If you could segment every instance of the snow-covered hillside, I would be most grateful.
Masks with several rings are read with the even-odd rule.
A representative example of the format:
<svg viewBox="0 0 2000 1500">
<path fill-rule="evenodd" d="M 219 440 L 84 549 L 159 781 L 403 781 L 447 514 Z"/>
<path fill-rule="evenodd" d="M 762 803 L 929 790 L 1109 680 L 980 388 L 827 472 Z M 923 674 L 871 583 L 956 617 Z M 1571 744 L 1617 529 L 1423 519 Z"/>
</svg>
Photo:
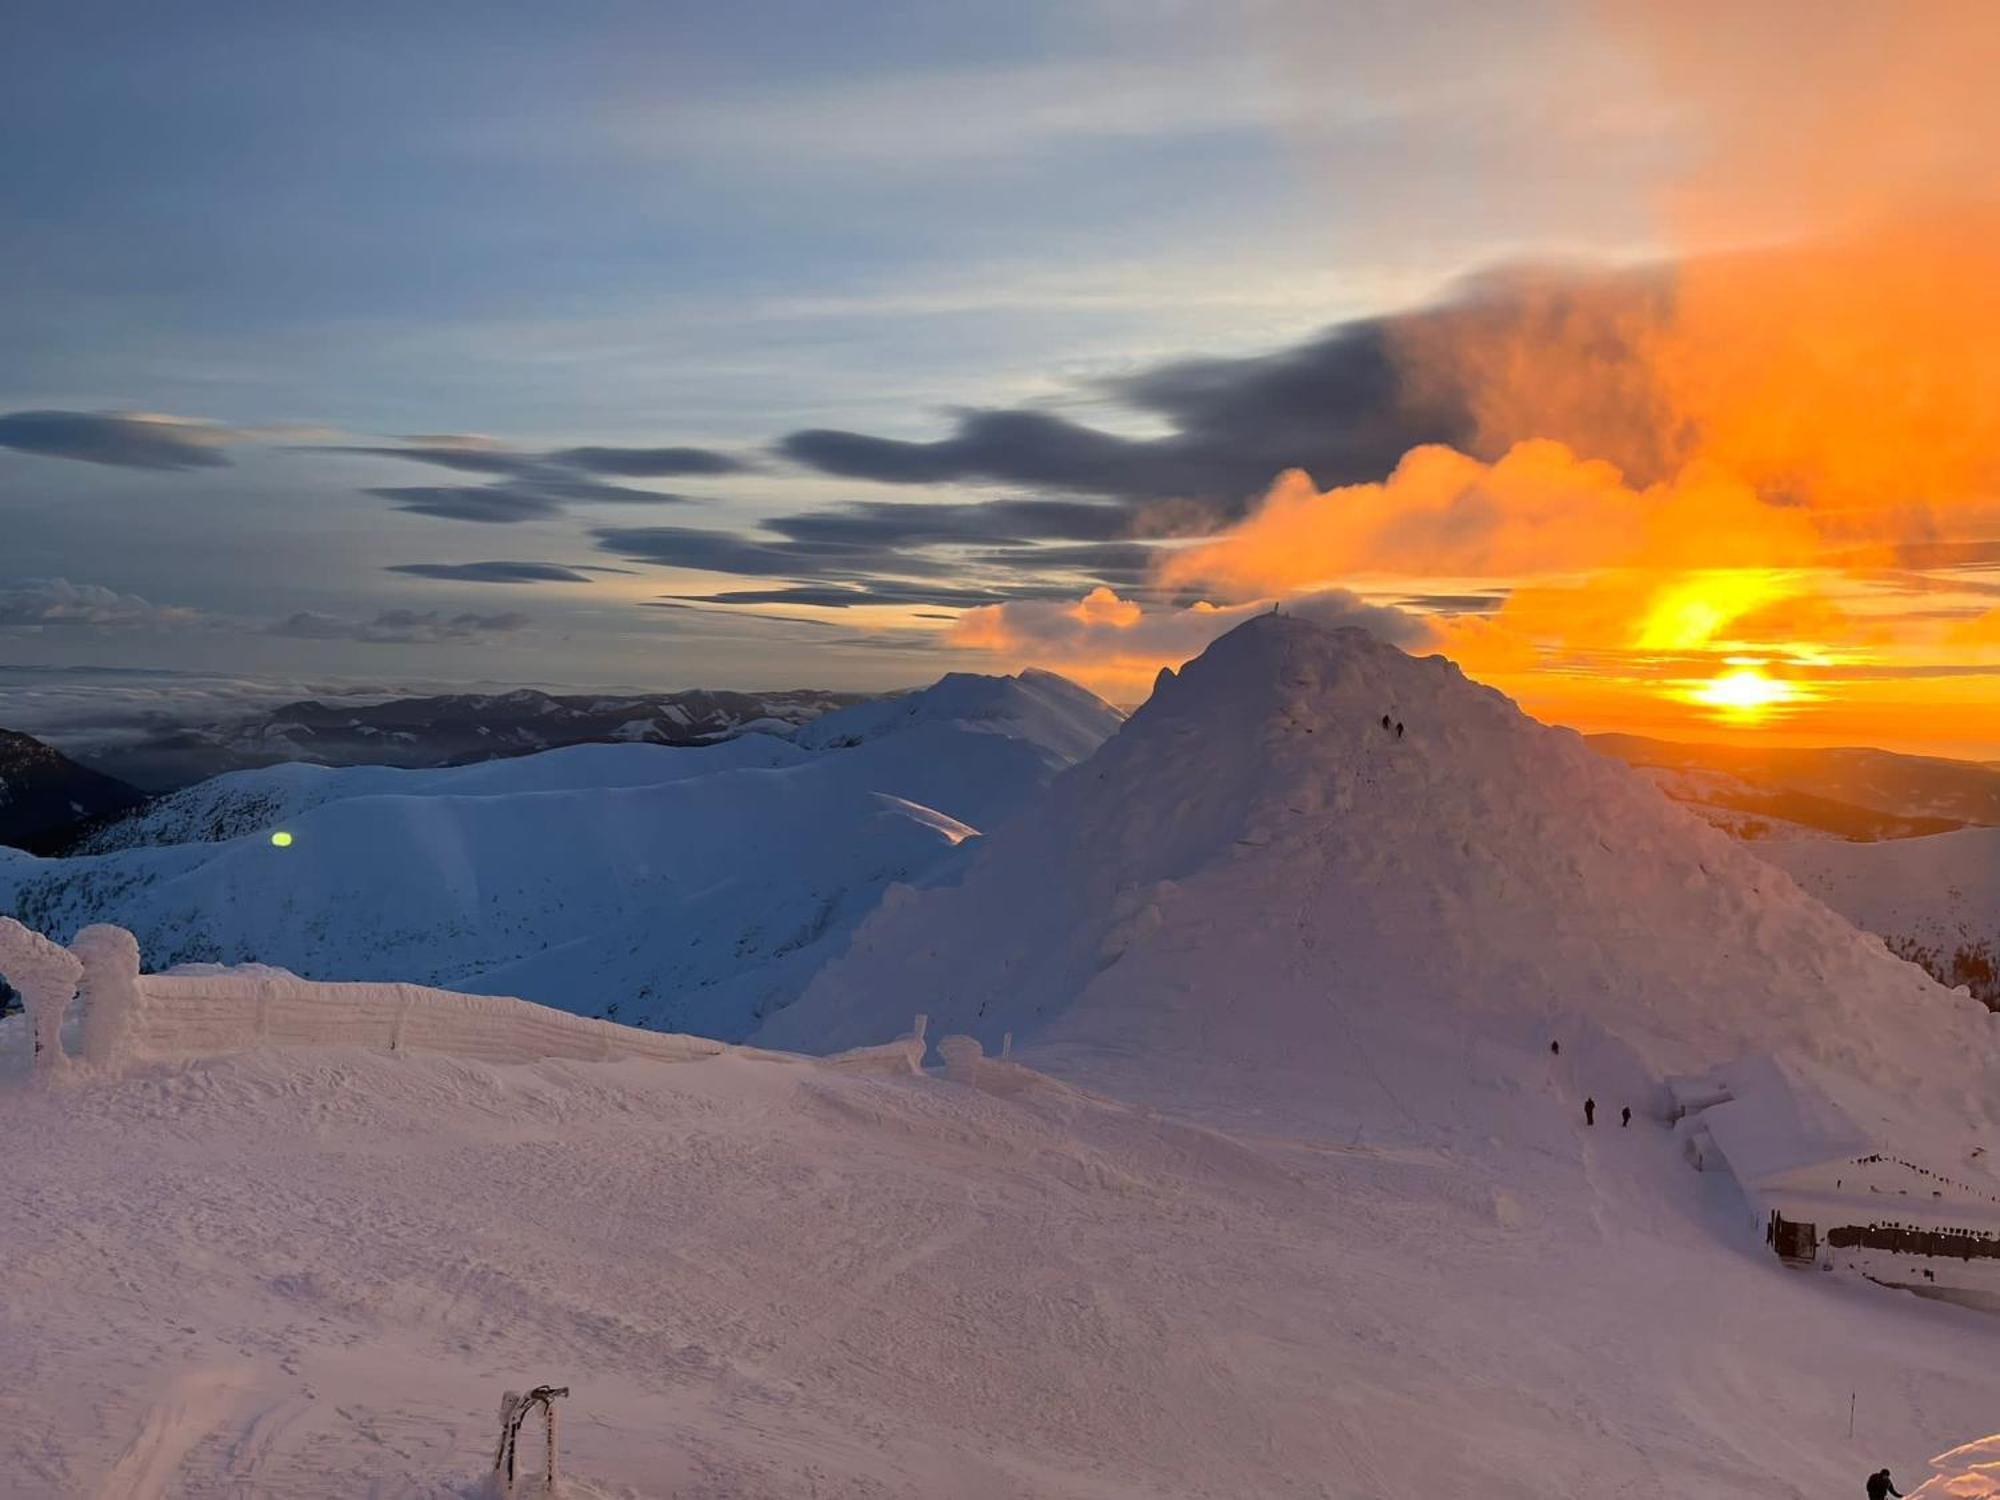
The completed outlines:
<svg viewBox="0 0 2000 1500">
<path fill-rule="evenodd" d="M 1029 813 L 984 842 L 957 883 L 923 892 L 893 892 L 847 952 L 760 1033 L 773 1046 L 849 1046 L 916 1008 L 995 1047 L 1008 1031 L 1051 1065 L 1133 1074 L 1132 1088 L 1196 1088 L 1304 1107 L 1341 1127 L 1401 1133 L 1456 1117 L 1481 1130 L 1486 1093 L 1539 1078 L 1552 1039 L 1575 1088 L 1647 1110 L 1663 1076 L 1752 1051 L 1789 1050 L 1919 1096 L 1961 1121 L 1984 1120 L 1993 1024 L 1802 893 L 1785 877 L 1568 732 L 1539 725 L 1440 657 L 1417 661 L 1361 632 L 1272 615 L 1241 626 L 1173 676 L 1093 758 L 1062 777 Z"/>
<path fill-rule="evenodd" d="M 62 938 L 93 921 L 129 926 L 158 961 L 263 961 L 317 978 L 398 979 L 522 996 L 582 1012 L 730 1037 L 788 1001 L 892 882 L 925 877 L 972 832 L 1003 822 L 1090 742 L 1080 690 L 1039 673 L 1031 679 L 980 679 L 969 722 L 953 711 L 969 694 L 960 677 L 908 698 L 893 724 L 865 718 L 823 750 L 754 735 L 703 748 L 600 744 L 440 771 L 286 766 L 233 774 L 167 798 L 105 840 L 127 846 L 94 856 L 49 862 L 0 853 L 0 908 Z M 1117 724 L 1116 712 L 1096 704 L 1104 734 Z"/>
<path fill-rule="evenodd" d="M 1841 1152 L 1917 1139 L 1966 1199 L 1992 1194 L 1994 1018 L 1931 983 L 1635 776 L 1435 661 L 1415 661 L 1361 634 L 1266 617 L 1222 639 L 1020 817 L 972 844 L 955 880 L 897 894 L 763 1038 L 882 1044 L 928 1012 L 945 1076 L 862 1073 L 734 1052 L 691 1062 L 491 1062 L 344 1048 L 266 1048 L 27 1086 L 0 1076 L 10 1191 L 0 1195 L 0 1355 L 9 1367 L 0 1467 L 22 1495 L 466 1495 L 489 1460 L 500 1391 L 567 1384 L 562 1445 L 574 1495 L 1039 1500 L 1646 1497 L 1697 1494 L 1819 1500 L 1886 1463 L 1902 1477 L 1991 1429 L 1993 1318 L 1845 1276 L 1786 1268 L 1759 1242 L 1744 1179 L 1690 1167 L 1692 1134 L 1665 1119 L 1664 1073 L 1748 1059 L 1710 1133 L 1745 1166 L 1785 1167 L 1811 1098 L 1783 1118 L 1748 1091 L 1759 1076 L 1849 1099 Z M 893 734 L 790 767 L 671 782 L 691 798 L 743 777 L 784 784 L 894 747 Z M 300 829 L 381 803 L 534 802 L 557 792 L 498 798 L 351 798 L 305 812 Z M 1016 1062 L 979 1061 L 956 1032 L 1018 1045 Z M 20 1068 L 23 1026 L 0 1026 Z M 1884 1217 L 1919 1208 L 1891 1190 Z"/>
<path fill-rule="evenodd" d="M 2000 1010 L 2000 828 L 1981 828 L 1878 843 L 1849 843 L 1818 840 L 1775 840 L 1755 846 L 1760 855 L 1789 872 L 1802 887 L 1867 931 L 1883 936 L 1900 955 L 1918 962 L 1948 985 L 1966 985 L 1986 1004 Z"/>
<path fill-rule="evenodd" d="M 363 796 L 490 795 L 655 785 L 728 769 L 796 765 L 806 758 L 785 741 L 763 735 L 752 735 L 711 746 L 587 745 L 442 770 L 417 770 L 378 766 L 335 768 L 297 762 L 221 775 L 152 801 L 134 814 L 100 830 L 80 845 L 80 853 L 105 853 L 134 848 L 227 840 L 280 828 L 321 804 Z"/>
<path fill-rule="evenodd" d="M 1726 1181 L 1691 1171 L 1657 1122 L 1584 1132 L 1552 1075 L 1512 1092 L 1493 1138 L 1457 1140 L 1441 1128 L 1398 1144 L 1176 1120 L 1014 1069 L 989 1086 L 831 1071 L 731 1054 L 683 1064 L 551 1062 L 518 1065 L 349 1049 L 275 1049 L 25 1086 L 19 1021 L 0 1024 L 0 1137 L 8 1142 L 8 1191 L 0 1196 L 0 1355 L 9 1367 L 0 1468 L 14 1497 L 468 1497 L 490 1464 L 500 1392 L 565 1384 L 561 1448 L 571 1499 L 1137 1500 L 1724 1495 L 1819 1500 L 1884 1462 L 1903 1475 L 1990 1426 L 1993 1323 L 1983 1315 L 1783 1267 L 1743 1241 Z"/>
<path fill-rule="evenodd" d="M 1054 764 L 1069 764 L 1087 757 L 1117 728 L 1120 721 L 1115 710 L 1087 690 L 1054 673 L 1032 669 L 1010 678 L 953 672 L 923 692 L 880 699 L 835 712 L 803 726 L 796 734 L 797 743 L 814 749 L 852 746 L 921 724 L 942 723 L 985 730 L 1041 746 Z"/>
</svg>

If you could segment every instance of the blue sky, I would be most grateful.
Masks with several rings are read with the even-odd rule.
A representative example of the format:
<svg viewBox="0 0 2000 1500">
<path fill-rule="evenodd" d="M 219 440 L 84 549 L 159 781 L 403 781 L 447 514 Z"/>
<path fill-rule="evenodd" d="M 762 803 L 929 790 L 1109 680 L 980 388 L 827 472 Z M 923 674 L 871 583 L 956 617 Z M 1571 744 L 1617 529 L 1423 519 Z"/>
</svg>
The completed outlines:
<svg viewBox="0 0 2000 1500">
<path fill-rule="evenodd" d="M 1640 257 L 1655 249 L 1648 197 L 1676 139 L 1632 61 L 1598 47 L 1558 4 L 677 4 L 85 4 L 9 6 L 0 74 L 0 220 L 0 525 L 0 664 L 162 669 L 273 681 L 892 686 L 926 678 L 963 657 L 939 642 L 950 615 L 980 598 L 1059 597 L 1139 577 L 1122 552 L 1187 492 L 1213 516 L 1233 515 L 1283 464 L 1312 461 L 1322 482 L 1371 477 L 1375 447 L 1335 451 L 1259 438 L 1238 459 L 1219 385 L 1261 377 L 1338 326 L 1425 302 L 1479 268 L 1535 256 Z M 943 539 L 911 507 L 951 507 Z M 1196 359 L 1240 361 L 1166 380 Z"/>
</svg>

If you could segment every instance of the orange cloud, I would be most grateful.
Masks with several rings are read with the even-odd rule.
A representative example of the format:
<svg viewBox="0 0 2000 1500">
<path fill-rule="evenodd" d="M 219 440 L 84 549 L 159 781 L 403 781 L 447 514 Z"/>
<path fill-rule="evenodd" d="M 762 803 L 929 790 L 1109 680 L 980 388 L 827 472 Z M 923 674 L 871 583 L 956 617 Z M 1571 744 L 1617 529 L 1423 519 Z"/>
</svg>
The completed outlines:
<svg viewBox="0 0 2000 1500">
<path fill-rule="evenodd" d="M 1796 508 L 1767 504 L 1747 485 L 1711 468 L 1694 468 L 1673 483 L 1634 489 L 1609 462 L 1580 458 L 1564 444 L 1543 440 L 1517 444 L 1491 465 L 1439 445 L 1413 449 L 1386 481 L 1320 491 L 1298 470 L 1282 476 L 1247 520 L 1218 539 L 1171 553 L 1162 568 L 1163 582 L 1265 594 L 1366 576 L 1509 580 L 1580 573 L 1614 567 L 1707 568 L 1800 566 L 1809 563 L 1823 548 L 1811 516 Z"/>
</svg>

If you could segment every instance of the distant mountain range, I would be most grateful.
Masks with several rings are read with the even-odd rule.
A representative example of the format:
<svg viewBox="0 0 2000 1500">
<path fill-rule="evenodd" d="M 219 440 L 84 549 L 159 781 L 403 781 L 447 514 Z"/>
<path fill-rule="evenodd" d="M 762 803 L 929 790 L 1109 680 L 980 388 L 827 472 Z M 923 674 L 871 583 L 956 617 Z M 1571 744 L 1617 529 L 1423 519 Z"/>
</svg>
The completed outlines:
<svg viewBox="0 0 2000 1500">
<path fill-rule="evenodd" d="M 46 853 L 66 845 L 83 827 L 138 807 L 146 798 L 136 788 L 86 767 L 30 736 L 0 729 L 0 844 Z"/>
<path fill-rule="evenodd" d="M 524 688 L 502 694 L 459 694 L 395 699 L 362 706 L 305 700 L 244 717 L 211 723 L 164 727 L 140 739 L 77 751 L 92 768 L 150 792 L 170 791 L 227 772 L 294 762 L 327 766 L 374 765 L 418 769 L 464 764 L 584 743 L 703 744 L 749 730 L 789 731 L 833 710 L 866 701 L 869 695 L 811 689 L 755 693 L 704 690 L 628 695 L 556 695 Z"/>
<path fill-rule="evenodd" d="M 1820 835 L 1858 841 L 1919 837 L 1971 826 L 2000 826 L 2000 766 L 1861 748 L 1784 748 L 1672 742 L 1621 734 L 1589 735 L 1591 746 L 1648 774 L 1668 797 L 1689 805 L 1725 831 L 1745 840 Z"/>
</svg>

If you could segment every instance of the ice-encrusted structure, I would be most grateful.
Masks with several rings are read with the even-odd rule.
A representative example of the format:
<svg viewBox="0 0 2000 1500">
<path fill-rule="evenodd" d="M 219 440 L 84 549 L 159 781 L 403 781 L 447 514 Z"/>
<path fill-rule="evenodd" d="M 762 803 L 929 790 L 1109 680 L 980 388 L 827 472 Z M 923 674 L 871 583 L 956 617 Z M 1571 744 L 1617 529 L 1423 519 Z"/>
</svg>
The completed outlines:
<svg viewBox="0 0 2000 1500">
<path fill-rule="evenodd" d="M 20 994 L 29 1019 L 37 1071 L 58 1071 L 64 1063 L 62 1032 L 65 1017 L 83 974 L 83 965 L 75 955 L 11 918 L 0 917 L 0 972 Z"/>
</svg>

